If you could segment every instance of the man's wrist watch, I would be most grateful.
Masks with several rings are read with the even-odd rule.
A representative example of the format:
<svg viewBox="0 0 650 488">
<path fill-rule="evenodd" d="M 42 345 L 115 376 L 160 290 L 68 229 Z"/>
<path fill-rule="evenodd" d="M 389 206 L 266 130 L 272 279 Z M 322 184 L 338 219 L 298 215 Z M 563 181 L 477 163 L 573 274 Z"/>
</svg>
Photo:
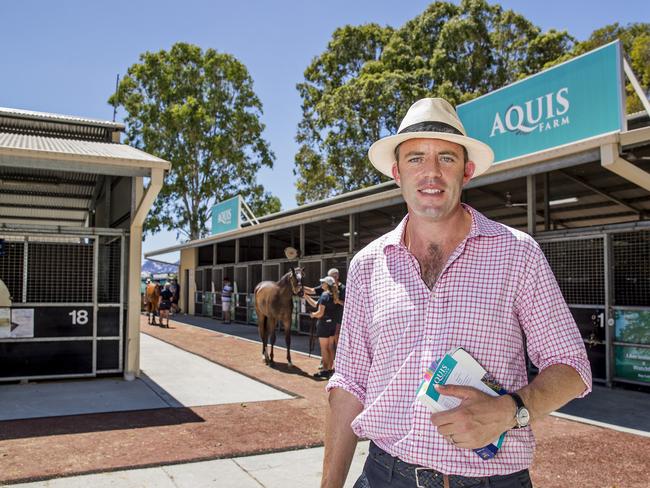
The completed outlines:
<svg viewBox="0 0 650 488">
<path fill-rule="evenodd" d="M 516 393 L 512 392 L 507 394 L 515 401 L 517 409 L 515 415 L 515 420 L 517 425 L 513 428 L 522 428 L 528 426 L 530 422 L 530 413 L 520 396 Z"/>
</svg>

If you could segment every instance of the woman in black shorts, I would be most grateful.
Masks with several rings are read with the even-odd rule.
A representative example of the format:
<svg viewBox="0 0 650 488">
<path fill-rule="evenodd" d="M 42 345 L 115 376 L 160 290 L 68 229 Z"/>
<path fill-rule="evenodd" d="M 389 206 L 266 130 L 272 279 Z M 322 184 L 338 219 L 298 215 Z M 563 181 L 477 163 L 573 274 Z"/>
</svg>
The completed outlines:
<svg viewBox="0 0 650 488">
<path fill-rule="evenodd" d="M 318 309 L 312 313 L 310 317 L 318 319 L 316 328 L 320 346 L 322 359 L 322 369 L 313 375 L 313 377 L 327 379 L 333 374 L 334 348 L 334 338 L 336 334 L 336 328 L 337 306 L 334 302 L 333 293 L 333 289 L 335 282 L 332 277 L 328 276 L 320 280 L 323 292 L 317 302 L 306 294 L 305 297 L 309 304 Z"/>
<path fill-rule="evenodd" d="M 163 327 L 169 328 L 169 314 L 171 307 L 171 302 L 173 295 L 170 289 L 171 285 L 169 282 L 164 285 L 164 288 L 160 295 L 159 314 L 160 312 L 160 326 Z M 163 319 L 166 319 L 166 325 L 164 325 Z"/>
</svg>

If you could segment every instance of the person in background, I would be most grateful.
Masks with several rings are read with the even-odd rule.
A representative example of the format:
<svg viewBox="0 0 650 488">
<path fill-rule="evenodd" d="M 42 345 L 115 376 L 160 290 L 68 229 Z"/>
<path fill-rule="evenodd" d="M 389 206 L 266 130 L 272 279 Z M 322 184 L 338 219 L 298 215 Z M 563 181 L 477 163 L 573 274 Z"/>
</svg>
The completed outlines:
<svg viewBox="0 0 650 488">
<path fill-rule="evenodd" d="M 171 289 L 171 283 L 167 282 L 164 287 L 160 294 L 159 316 L 160 327 L 169 328 L 169 316 L 172 303 L 171 301 L 173 296 Z M 166 323 L 162 320 L 166 318 Z"/>
<path fill-rule="evenodd" d="M 345 284 L 340 281 L 340 276 L 338 268 L 333 268 L 328 271 L 328 276 L 331 276 L 335 281 L 335 285 L 338 292 L 338 296 L 335 300 L 336 308 L 336 314 L 335 318 L 336 328 L 336 332 L 334 338 L 334 347 L 336 348 L 339 338 L 343 314 L 345 297 Z"/>
<path fill-rule="evenodd" d="M 305 298 L 310 305 L 317 309 L 309 315 L 312 317 L 318 319 L 316 327 L 322 357 L 321 368 L 313 376 L 320 379 L 328 379 L 333 373 L 334 365 L 334 338 L 336 331 L 336 309 L 337 305 L 334 302 L 333 294 L 335 286 L 335 280 L 330 275 L 320 279 L 323 291 L 317 302 L 310 295 L 305 295 Z"/>
<path fill-rule="evenodd" d="M 234 288 L 229 278 L 225 276 L 223 280 L 223 285 L 221 295 L 223 318 L 224 323 L 229 324 L 231 323 L 231 309 L 232 297 Z"/>
<path fill-rule="evenodd" d="M 336 306 L 335 310 L 334 319 L 336 326 L 336 330 L 333 341 L 334 341 L 334 357 L 339 336 L 342 318 L 345 295 L 345 285 L 339 281 L 339 272 L 337 268 L 332 268 L 328 271 L 327 276 L 332 277 L 335 281 L 334 285 L 330 291 L 332 296 L 333 302 Z M 322 284 L 314 288 L 305 286 L 304 291 L 305 295 L 315 295 L 320 297 L 323 292 Z M 319 370 L 323 370 L 323 362 L 322 359 L 319 366 Z"/>
<path fill-rule="evenodd" d="M 171 281 L 170 291 L 172 292 L 171 306 L 170 310 L 172 314 L 180 312 L 179 302 L 180 292 L 180 287 L 177 278 L 173 278 Z"/>
</svg>

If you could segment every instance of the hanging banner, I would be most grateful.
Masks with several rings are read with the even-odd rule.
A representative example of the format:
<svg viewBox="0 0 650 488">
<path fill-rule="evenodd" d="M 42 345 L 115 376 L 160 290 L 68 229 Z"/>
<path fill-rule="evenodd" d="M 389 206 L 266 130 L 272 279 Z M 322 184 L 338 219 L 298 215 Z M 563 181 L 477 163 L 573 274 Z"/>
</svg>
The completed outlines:
<svg viewBox="0 0 650 488">
<path fill-rule="evenodd" d="M 625 129 L 624 94 L 622 52 L 619 40 L 458 106 L 457 112 L 469 136 L 483 141 L 494 150 L 495 164 L 552 148 Z"/>
<path fill-rule="evenodd" d="M 212 209 L 211 219 L 212 217 L 212 235 L 220 234 L 240 228 L 241 223 L 240 219 L 241 213 L 241 206 L 240 195 L 222 202 L 217 203 Z"/>
</svg>

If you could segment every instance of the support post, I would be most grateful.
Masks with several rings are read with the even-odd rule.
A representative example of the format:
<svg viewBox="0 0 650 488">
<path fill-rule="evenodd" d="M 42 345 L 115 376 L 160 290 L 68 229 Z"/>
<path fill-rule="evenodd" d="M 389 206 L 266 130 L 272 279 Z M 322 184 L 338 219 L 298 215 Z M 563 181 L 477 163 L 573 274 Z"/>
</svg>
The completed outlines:
<svg viewBox="0 0 650 488">
<path fill-rule="evenodd" d="M 266 262 L 269 258 L 269 236 L 268 232 L 264 232 L 263 235 L 263 261 Z"/>
<path fill-rule="evenodd" d="M 537 202 L 536 194 L 535 175 L 529 175 L 526 177 L 527 191 L 527 227 L 528 233 L 533 237 L 536 233 L 536 218 L 537 210 L 536 206 Z"/>
<path fill-rule="evenodd" d="M 548 172 L 544 174 L 544 230 L 549 232 L 551 223 L 550 212 L 550 203 L 549 205 L 550 197 L 550 177 Z"/>
<path fill-rule="evenodd" d="M 356 242 L 355 236 L 356 230 L 356 214 L 350 214 L 349 217 L 349 253 L 351 254 L 355 252 Z"/>
<path fill-rule="evenodd" d="M 164 169 L 152 169 L 150 184 L 145 192 L 143 186 L 143 177 L 133 177 L 131 220 L 129 239 L 128 301 L 128 318 L 126 334 L 126 356 L 124 372 L 124 380 L 133 381 L 140 373 L 140 299 L 140 280 L 142 248 L 143 222 L 154 200 L 157 196 L 163 184 L 164 174 Z"/>
<path fill-rule="evenodd" d="M 305 224 L 300 224 L 299 231 L 299 241 L 300 253 L 301 257 L 305 255 Z"/>
</svg>

